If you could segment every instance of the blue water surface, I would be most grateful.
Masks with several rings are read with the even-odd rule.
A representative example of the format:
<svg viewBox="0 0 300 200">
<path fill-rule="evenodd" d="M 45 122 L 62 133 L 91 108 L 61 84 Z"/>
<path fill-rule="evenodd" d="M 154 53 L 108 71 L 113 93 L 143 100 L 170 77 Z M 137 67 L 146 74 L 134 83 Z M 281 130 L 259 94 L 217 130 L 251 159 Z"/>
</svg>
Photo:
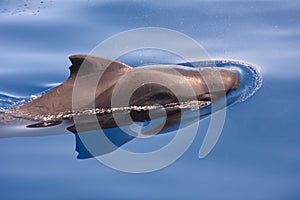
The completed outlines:
<svg viewBox="0 0 300 200">
<path fill-rule="evenodd" d="M 0 4 L 0 94 L 21 98 L 26 98 L 44 91 L 64 81 L 68 77 L 69 55 L 80 53 L 88 53 L 102 41 L 113 35 L 133 28 L 148 27 L 162 27 L 179 31 L 193 38 L 203 46 L 212 58 L 228 58 L 248 61 L 261 66 L 264 82 L 262 88 L 252 97 L 241 103 L 228 107 L 225 124 L 221 137 L 211 153 L 203 159 L 198 158 L 199 149 L 209 122 L 209 117 L 201 121 L 199 133 L 191 146 L 180 159 L 167 168 L 147 174 L 129 174 L 113 170 L 93 159 L 82 160 L 76 159 L 74 134 L 62 134 L 58 127 L 56 135 L 48 136 L 47 129 L 30 131 L 30 135 L 38 137 L 17 137 L 20 127 L 0 128 L 0 199 L 166 199 L 229 199 L 296 200 L 300 198 L 300 129 L 299 125 L 300 77 L 299 65 L 300 61 L 300 2 L 295 0 L 279 1 L 174 1 L 170 3 L 162 1 L 100 1 L 90 0 L 82 1 L 58 0 L 46 1 L 22 0 L 8 1 L 2 0 Z M 168 141 L 173 135 L 157 135 L 153 140 Z M 136 144 L 139 149 L 146 144 Z"/>
</svg>

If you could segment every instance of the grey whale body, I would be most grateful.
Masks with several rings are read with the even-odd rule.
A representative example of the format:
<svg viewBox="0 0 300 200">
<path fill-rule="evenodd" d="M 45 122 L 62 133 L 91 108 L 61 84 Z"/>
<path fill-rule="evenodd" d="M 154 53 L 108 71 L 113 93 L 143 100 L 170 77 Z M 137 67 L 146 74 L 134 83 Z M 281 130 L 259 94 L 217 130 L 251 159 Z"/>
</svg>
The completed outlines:
<svg viewBox="0 0 300 200">
<path fill-rule="evenodd" d="M 179 103 L 178 94 L 176 96 L 168 87 L 155 83 L 149 83 L 143 84 L 143 76 L 136 76 L 136 74 L 143 74 L 144 69 L 147 78 L 159 77 L 162 80 L 168 81 L 172 83 L 173 87 L 182 87 L 182 82 L 187 82 L 194 92 L 195 96 L 180 96 L 181 100 L 188 101 L 196 100 L 202 102 L 206 105 L 223 97 L 229 92 L 237 89 L 241 83 L 237 73 L 229 69 L 209 67 L 202 69 L 179 65 L 153 65 L 134 68 L 120 62 L 106 58 L 88 55 L 74 55 L 69 57 L 72 64 L 69 68 L 70 70 L 70 76 L 65 82 L 38 98 L 24 105 L 14 108 L 13 112 L 26 114 L 26 118 L 43 121 L 42 122 L 28 127 L 41 127 L 55 125 L 59 124 L 61 119 L 50 121 L 42 120 L 49 115 L 57 115 L 63 113 L 70 113 L 74 110 L 72 102 L 73 92 L 75 81 L 79 78 L 86 80 L 98 78 L 97 74 L 101 73 L 102 75 L 96 86 L 94 99 L 88 99 L 84 93 L 86 88 L 82 88 L 82 96 L 79 96 L 82 108 L 89 108 L 93 103 L 96 109 L 111 109 L 111 98 L 118 81 L 123 80 L 124 94 L 126 96 L 126 87 L 132 87 L 137 88 L 132 94 L 129 100 L 129 105 L 124 102 L 123 106 L 146 106 L 161 105 L 166 108 L 166 117 L 165 122 L 161 130 L 165 130 L 171 127 L 175 124 L 180 121 L 183 109 L 177 107 L 173 108 L 167 105 L 176 105 Z M 89 131 L 96 129 L 100 126 L 103 129 L 129 125 L 127 120 L 117 123 L 114 119 L 112 113 L 97 114 L 97 124 L 87 121 L 79 122 L 81 129 L 77 130 L 75 125 L 66 128 L 73 133 Z M 130 110 L 130 116 L 134 122 L 143 122 L 151 120 L 147 110 Z M 217 90 L 211 91 L 210 88 L 224 88 L 221 91 Z M 176 72 L 170 74 L 168 70 L 170 68 Z M 125 79 L 124 83 L 124 77 L 132 77 Z"/>
</svg>

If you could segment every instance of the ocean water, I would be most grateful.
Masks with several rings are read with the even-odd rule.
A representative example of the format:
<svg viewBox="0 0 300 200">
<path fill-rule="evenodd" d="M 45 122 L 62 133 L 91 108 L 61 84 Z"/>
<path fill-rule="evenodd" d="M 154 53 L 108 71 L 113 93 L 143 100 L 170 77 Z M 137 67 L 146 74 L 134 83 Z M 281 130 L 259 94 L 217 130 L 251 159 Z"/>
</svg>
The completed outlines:
<svg viewBox="0 0 300 200">
<path fill-rule="evenodd" d="M 0 5 L 0 98 L 7 96 L 22 100 L 34 97 L 64 81 L 69 75 L 68 66 L 71 66 L 67 56 L 80 53 L 88 53 L 101 42 L 115 34 L 135 28 L 150 27 L 161 27 L 181 32 L 192 38 L 203 46 L 211 58 L 222 58 L 244 60 L 260 66 L 264 81 L 260 90 L 253 96 L 245 101 L 228 107 L 224 127 L 217 143 L 211 152 L 203 159 L 199 159 L 198 155 L 205 131 L 209 125 L 209 118 L 203 119 L 200 124 L 200 130 L 192 144 L 180 159 L 164 169 L 149 173 L 133 174 L 117 171 L 102 164 L 95 159 L 77 159 L 78 152 L 75 151 L 76 142 L 74 134 L 69 134 L 59 126 L 55 129 L 46 129 L 23 130 L 21 126 L 0 126 L 0 199 L 156 199 L 160 198 L 187 199 L 286 199 L 296 200 L 300 198 L 300 129 L 299 125 L 300 75 L 299 62 L 300 48 L 300 2 L 296 1 L 173 1 L 169 3 L 161 1 L 97 1 L 93 0 L 75 1 L 49 1 L 19 0 L 10 1 L 2 0 Z M 166 142 L 175 135 L 167 134 L 153 137 L 155 145 Z M 125 148 L 136 150 L 152 147 L 144 143 L 133 143 Z M 169 57 L 169 61 L 176 61 L 174 57 Z"/>
</svg>

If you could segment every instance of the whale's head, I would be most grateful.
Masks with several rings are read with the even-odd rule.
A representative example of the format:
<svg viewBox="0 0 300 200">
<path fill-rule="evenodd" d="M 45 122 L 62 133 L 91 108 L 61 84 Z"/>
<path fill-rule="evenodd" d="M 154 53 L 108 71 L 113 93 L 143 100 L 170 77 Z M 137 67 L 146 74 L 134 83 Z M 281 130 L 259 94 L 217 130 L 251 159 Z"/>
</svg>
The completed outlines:
<svg viewBox="0 0 300 200">
<path fill-rule="evenodd" d="M 229 69 L 220 69 L 219 71 L 222 81 L 224 85 L 224 88 L 226 92 L 230 92 L 230 91 L 238 89 L 240 85 L 240 79 L 237 73 L 237 72 L 234 71 Z"/>
<path fill-rule="evenodd" d="M 214 101 L 219 99 L 223 97 L 230 92 L 235 90 L 239 88 L 240 84 L 240 78 L 237 72 L 232 69 L 224 68 L 208 67 L 206 68 L 198 69 L 200 74 L 200 78 L 194 79 L 198 81 L 198 83 L 193 85 L 193 87 L 196 92 L 198 96 L 198 100 L 207 100 Z"/>
</svg>

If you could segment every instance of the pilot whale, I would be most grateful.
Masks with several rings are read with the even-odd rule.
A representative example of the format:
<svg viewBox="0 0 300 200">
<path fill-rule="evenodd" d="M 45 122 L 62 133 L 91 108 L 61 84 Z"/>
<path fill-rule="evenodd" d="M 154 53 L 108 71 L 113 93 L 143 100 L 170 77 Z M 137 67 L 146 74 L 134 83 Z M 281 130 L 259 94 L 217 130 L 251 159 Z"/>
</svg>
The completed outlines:
<svg viewBox="0 0 300 200">
<path fill-rule="evenodd" d="M 58 124 L 62 119 L 58 117 L 52 121 L 47 120 L 47 116 L 63 116 L 64 113 L 72 113 L 74 110 L 73 102 L 76 79 L 80 78 L 87 80 L 98 78 L 99 80 L 95 88 L 94 95 L 94 99 L 89 99 L 85 94 L 86 87 L 79 87 L 82 91 L 82 95 L 76 96 L 80 99 L 82 111 L 92 105 L 97 109 L 112 109 L 112 103 L 111 101 L 114 90 L 119 81 L 123 81 L 121 87 L 125 88 L 119 92 L 121 97 L 123 90 L 125 96 L 127 87 L 137 88 L 130 97 L 129 101 L 119 106 L 138 106 L 146 108 L 150 106 L 160 105 L 166 108 L 166 120 L 162 129 L 164 131 L 180 121 L 182 109 L 170 106 L 179 104 L 178 94 L 174 94 L 169 88 L 157 83 L 143 83 L 143 78 L 147 77 L 151 78 L 155 77 L 167 81 L 171 82 L 173 87 L 182 87 L 183 82 L 188 83 L 195 96 L 180 96 L 181 100 L 188 101 L 196 100 L 206 105 L 223 97 L 228 93 L 240 87 L 240 79 L 237 73 L 232 70 L 224 68 L 208 67 L 202 69 L 185 66 L 179 64 L 173 65 L 153 65 L 138 67 L 134 68 L 118 61 L 107 58 L 96 56 L 79 54 L 70 56 L 69 58 L 72 64 L 69 68 L 71 73 L 67 80 L 47 93 L 24 105 L 14 108 L 11 112 L 18 113 L 22 113 L 27 119 L 38 120 L 43 122 L 27 127 L 37 127 Z M 128 125 L 128 119 L 123 122 L 117 124 L 111 112 L 104 112 L 102 113 L 97 113 L 97 121 L 103 129 Z M 147 109 L 142 110 L 131 110 L 130 115 L 133 122 L 143 122 L 151 120 Z M 84 131 L 94 130 L 98 127 L 95 123 L 83 120 L 81 124 L 82 130 L 77 130 L 75 125 L 69 127 L 68 130 L 74 133 Z M 146 77 L 135 75 L 147 69 Z M 168 73 L 170 68 L 177 73 Z M 132 78 L 123 79 L 126 75 Z M 218 82 L 215 77 L 221 77 Z M 211 88 L 217 88 L 217 90 L 211 90 Z"/>
</svg>

